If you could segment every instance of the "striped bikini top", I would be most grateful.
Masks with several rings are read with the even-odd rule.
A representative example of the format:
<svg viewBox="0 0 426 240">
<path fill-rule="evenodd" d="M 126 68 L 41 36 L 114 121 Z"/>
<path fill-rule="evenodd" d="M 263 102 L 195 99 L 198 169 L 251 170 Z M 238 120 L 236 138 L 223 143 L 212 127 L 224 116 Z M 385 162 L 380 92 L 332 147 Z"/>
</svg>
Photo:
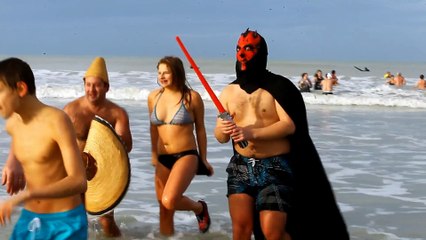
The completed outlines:
<svg viewBox="0 0 426 240">
<path fill-rule="evenodd" d="M 162 94 L 163 93 L 160 93 L 154 106 L 153 112 L 152 113 L 150 117 L 150 120 L 153 125 L 163 125 L 167 124 L 174 125 L 179 125 L 190 124 L 194 123 L 194 120 L 193 120 L 191 115 L 185 107 L 183 100 L 181 100 L 179 109 L 178 110 L 175 114 L 171 121 L 169 122 L 168 123 L 162 120 L 158 119 L 156 112 L 156 108 L 159 100 Z"/>
</svg>

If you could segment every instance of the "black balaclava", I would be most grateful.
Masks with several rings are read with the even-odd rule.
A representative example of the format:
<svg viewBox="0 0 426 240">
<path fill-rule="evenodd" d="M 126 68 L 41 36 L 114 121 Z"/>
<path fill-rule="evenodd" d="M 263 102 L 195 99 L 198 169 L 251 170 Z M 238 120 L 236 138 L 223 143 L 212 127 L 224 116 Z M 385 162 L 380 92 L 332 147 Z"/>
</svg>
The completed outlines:
<svg viewBox="0 0 426 240">
<path fill-rule="evenodd" d="M 255 91 L 262 86 L 265 76 L 267 72 L 266 68 L 267 64 L 267 57 L 268 53 L 267 46 L 266 42 L 262 36 L 255 31 L 247 30 L 241 34 L 237 44 L 236 63 L 236 72 L 237 80 L 232 83 L 241 85 L 239 86 L 249 94 Z"/>
</svg>

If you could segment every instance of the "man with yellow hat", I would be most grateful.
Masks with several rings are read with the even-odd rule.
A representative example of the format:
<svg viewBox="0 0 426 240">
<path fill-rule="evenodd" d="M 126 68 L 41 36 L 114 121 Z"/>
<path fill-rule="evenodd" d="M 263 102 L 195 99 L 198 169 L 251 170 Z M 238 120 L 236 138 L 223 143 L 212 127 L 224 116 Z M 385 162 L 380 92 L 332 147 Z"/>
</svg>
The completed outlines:
<svg viewBox="0 0 426 240">
<path fill-rule="evenodd" d="M 78 145 L 82 153 L 84 149 L 91 125 L 92 120 L 97 116 L 107 121 L 114 128 L 115 132 L 119 135 L 125 146 L 127 152 L 130 152 L 132 148 L 132 137 L 130 129 L 129 118 L 125 109 L 114 103 L 106 98 L 106 94 L 109 89 L 109 80 L 105 60 L 101 57 L 96 57 L 88 69 L 83 79 L 84 85 L 85 95 L 76 99 L 69 103 L 64 107 L 64 111 L 69 115 L 76 131 Z M 100 216 L 99 221 L 106 236 L 111 237 L 116 237 L 121 236 L 121 232 L 114 220 L 114 214 L 113 210 Z"/>
</svg>

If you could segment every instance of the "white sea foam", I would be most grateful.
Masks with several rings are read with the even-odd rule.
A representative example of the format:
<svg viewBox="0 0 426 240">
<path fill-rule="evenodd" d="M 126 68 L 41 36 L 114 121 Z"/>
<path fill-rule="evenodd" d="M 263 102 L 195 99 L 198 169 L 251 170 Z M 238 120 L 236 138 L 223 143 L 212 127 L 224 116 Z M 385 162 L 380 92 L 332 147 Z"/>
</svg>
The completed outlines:
<svg viewBox="0 0 426 240">
<path fill-rule="evenodd" d="M 352 106 L 354 105 L 369 106 L 406 107 L 413 108 L 426 108 L 426 96 L 425 91 L 420 91 L 413 88 L 417 78 L 407 78 L 407 86 L 399 88 L 385 84 L 385 81 L 381 72 L 377 75 L 355 76 L 359 73 L 353 72 L 354 76 L 348 75 L 338 75 L 340 84 L 335 87 L 334 95 L 322 95 L 320 90 L 302 94 L 307 104 L 331 105 L 341 105 Z M 148 92 L 157 87 L 156 72 L 155 67 L 151 71 L 141 71 L 137 69 L 122 71 L 110 71 L 109 74 L 111 85 L 111 89 L 108 94 L 109 98 L 117 100 L 147 100 Z M 38 96 L 42 98 L 74 98 L 81 95 L 82 89 L 82 80 L 84 73 L 84 69 L 78 70 L 58 70 L 36 69 L 34 71 L 37 80 L 38 92 Z M 206 73 L 205 77 L 209 82 L 214 92 L 218 95 L 223 88 L 235 78 L 235 73 L 227 73 L 228 69 L 223 72 L 213 73 Z M 210 101 L 210 97 L 194 73 L 188 70 L 188 81 L 193 88 L 199 91 L 204 100 Z M 295 85 L 300 78 L 298 74 L 288 77 Z"/>
</svg>

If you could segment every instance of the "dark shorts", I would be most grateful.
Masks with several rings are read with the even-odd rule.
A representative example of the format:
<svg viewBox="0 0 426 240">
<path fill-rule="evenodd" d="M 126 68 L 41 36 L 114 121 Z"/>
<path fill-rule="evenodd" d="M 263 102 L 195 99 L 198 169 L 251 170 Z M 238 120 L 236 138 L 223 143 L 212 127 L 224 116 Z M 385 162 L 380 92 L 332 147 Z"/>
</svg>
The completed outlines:
<svg viewBox="0 0 426 240">
<path fill-rule="evenodd" d="M 29 239 L 34 240 L 41 239 L 39 240 L 52 239 L 88 239 L 88 226 L 87 215 L 83 203 L 75 208 L 65 212 L 49 213 L 39 214 L 41 213 L 36 213 L 23 209 L 19 218 L 9 239 L 18 240 Z"/>
<path fill-rule="evenodd" d="M 158 161 L 164 166 L 170 170 L 171 170 L 175 163 L 181 158 L 188 155 L 193 155 L 197 156 L 198 162 L 197 176 L 198 175 L 210 175 L 209 171 L 203 163 L 199 155 L 197 150 L 188 150 L 179 153 L 171 154 L 162 154 L 158 156 Z"/>
<path fill-rule="evenodd" d="M 257 211 L 266 210 L 270 210 L 288 212 L 291 205 L 291 200 L 293 188 L 293 175 L 289 165 L 289 159 L 288 155 L 282 155 L 261 159 L 255 159 L 246 157 L 236 154 L 231 159 L 226 170 L 228 174 L 227 187 L 228 185 L 228 195 L 243 193 L 247 194 L 254 198 Z"/>
</svg>

